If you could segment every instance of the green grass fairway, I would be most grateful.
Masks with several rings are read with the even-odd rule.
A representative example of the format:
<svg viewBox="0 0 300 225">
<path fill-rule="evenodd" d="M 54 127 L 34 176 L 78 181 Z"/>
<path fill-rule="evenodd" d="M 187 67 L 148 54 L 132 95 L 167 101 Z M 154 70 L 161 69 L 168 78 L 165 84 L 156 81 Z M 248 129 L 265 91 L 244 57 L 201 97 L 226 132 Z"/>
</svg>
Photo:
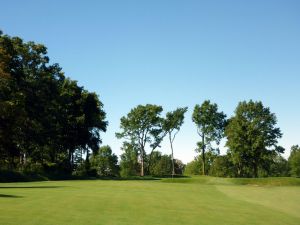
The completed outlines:
<svg viewBox="0 0 300 225">
<path fill-rule="evenodd" d="M 170 179 L 147 181 L 71 181 L 49 182 L 13 183 L 0 184 L 0 225 L 27 225 L 31 224 L 42 225 L 75 225 L 79 224 L 86 225 L 98 224 L 109 225 L 172 225 L 229 224 L 261 224 L 280 225 L 300 224 L 300 179 L 287 178 L 267 179 L 227 179 L 203 177 L 193 177 L 195 178 Z"/>
</svg>

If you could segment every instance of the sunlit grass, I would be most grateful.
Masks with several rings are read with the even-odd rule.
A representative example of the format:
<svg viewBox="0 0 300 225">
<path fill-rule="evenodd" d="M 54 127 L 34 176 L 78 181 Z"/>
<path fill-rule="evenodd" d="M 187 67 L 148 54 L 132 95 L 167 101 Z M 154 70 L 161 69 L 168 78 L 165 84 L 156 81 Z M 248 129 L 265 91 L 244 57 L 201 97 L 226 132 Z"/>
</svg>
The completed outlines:
<svg viewBox="0 0 300 225">
<path fill-rule="evenodd" d="M 280 224 L 299 224 L 300 218 L 300 186 L 296 186 L 300 180 L 294 178 L 250 179 L 228 179 L 204 177 L 154 180 L 124 181 L 72 181 L 50 182 L 15 183 L 0 184 L 0 224 L 6 225 L 15 224 L 26 225 L 30 224 L 57 225 L 64 224 L 68 225 L 91 224 L 117 225 L 122 224 L 135 225 L 147 225 L 206 224 Z"/>
</svg>

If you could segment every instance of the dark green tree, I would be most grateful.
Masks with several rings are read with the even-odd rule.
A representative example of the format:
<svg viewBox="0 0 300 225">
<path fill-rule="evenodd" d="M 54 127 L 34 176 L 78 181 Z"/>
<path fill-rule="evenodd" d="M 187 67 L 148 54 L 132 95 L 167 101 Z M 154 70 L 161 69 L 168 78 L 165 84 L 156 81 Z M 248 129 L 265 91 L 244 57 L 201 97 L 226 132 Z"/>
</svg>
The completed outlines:
<svg viewBox="0 0 300 225">
<path fill-rule="evenodd" d="M 213 162 L 212 163 L 209 174 L 212 176 L 219 177 L 235 177 L 235 173 L 233 162 L 232 164 L 231 158 L 227 155 L 220 155 L 216 157 L 215 157 Z"/>
<path fill-rule="evenodd" d="M 174 159 L 175 174 L 178 175 L 183 175 L 185 168 L 186 165 L 180 160 L 178 159 Z"/>
<path fill-rule="evenodd" d="M 154 176 L 158 176 L 160 177 L 165 176 L 169 176 L 172 172 L 172 160 L 171 156 L 167 155 L 163 155 L 162 153 L 158 151 L 154 151 L 152 157 L 152 162 L 150 168 L 150 174 Z"/>
<path fill-rule="evenodd" d="M 141 167 L 139 162 L 138 161 L 138 147 L 132 144 L 125 142 L 124 141 L 122 149 L 124 151 L 123 152 L 121 156 L 120 167 L 120 173 L 121 177 L 125 177 L 136 176 L 139 174 Z"/>
<path fill-rule="evenodd" d="M 64 168 L 68 167 L 71 172 L 73 161 L 73 155 L 76 150 L 81 149 L 88 149 L 97 150 L 101 141 L 99 133 L 106 131 L 107 122 L 105 120 L 105 113 L 103 110 L 103 106 L 96 94 L 89 92 L 75 82 L 65 77 L 61 69 L 58 64 L 50 64 L 47 54 L 47 50 L 45 46 L 31 42 L 25 42 L 20 38 L 0 34 L 0 155 L 4 159 L 2 164 L 8 164 L 11 169 L 19 165 L 22 166 L 27 163 L 38 163 L 44 165 L 53 164 L 59 164 Z"/>
<path fill-rule="evenodd" d="M 187 164 L 184 171 L 184 175 L 188 175 L 186 176 L 193 175 L 200 175 L 200 171 L 202 170 L 202 159 L 198 158 L 200 157 L 194 157 L 196 158 L 192 161 L 188 163 Z"/>
<path fill-rule="evenodd" d="M 296 177 L 300 177 L 300 147 L 297 145 L 295 145 L 291 147 L 291 152 L 290 156 L 288 160 L 290 167 L 291 171 L 291 175 Z"/>
<path fill-rule="evenodd" d="M 272 157 L 272 160 L 270 164 L 269 168 L 267 172 L 267 176 L 276 177 L 285 177 L 290 176 L 290 170 L 288 160 L 285 159 L 281 154 L 277 153 Z"/>
<path fill-rule="evenodd" d="M 264 167 L 265 161 L 269 156 L 275 152 L 282 153 L 282 148 L 277 147 L 278 138 L 282 136 L 280 129 L 276 127 L 277 120 L 275 114 L 271 113 L 269 108 L 264 107 L 261 102 L 253 102 L 252 100 L 248 102 L 240 102 L 235 112 L 235 114 L 230 120 L 225 132 L 226 133 L 227 141 L 226 145 L 229 147 L 229 154 L 231 155 L 233 162 L 237 169 L 238 176 L 249 176 L 258 177 L 258 169 Z"/>
<path fill-rule="evenodd" d="M 96 170 L 98 175 L 102 177 L 115 177 L 119 175 L 119 173 L 118 158 L 115 154 L 112 153 L 112 149 L 108 146 L 103 146 L 99 148 L 98 152 L 93 153 L 91 156 L 90 160 L 91 164 L 91 168 Z"/>
<path fill-rule="evenodd" d="M 171 148 L 172 164 L 172 176 L 176 175 L 175 174 L 175 168 L 174 155 L 174 151 L 173 144 L 176 136 L 180 130 L 181 127 L 184 121 L 184 116 L 187 111 L 188 108 L 187 107 L 183 108 L 179 108 L 174 111 L 166 113 L 166 117 L 163 122 L 163 130 L 167 133 L 169 140 Z"/>
<path fill-rule="evenodd" d="M 205 151 L 207 147 L 211 146 L 212 142 L 216 142 L 218 145 L 224 134 L 224 131 L 226 123 L 226 116 L 223 112 L 219 112 L 217 104 L 212 104 L 209 100 L 205 100 L 202 105 L 196 105 L 193 112 L 192 119 L 194 123 L 195 123 L 197 127 L 197 131 L 202 140 L 198 144 L 200 150 L 201 148 L 202 162 L 203 162 L 202 167 L 202 174 L 206 176 L 205 159 Z"/>
</svg>

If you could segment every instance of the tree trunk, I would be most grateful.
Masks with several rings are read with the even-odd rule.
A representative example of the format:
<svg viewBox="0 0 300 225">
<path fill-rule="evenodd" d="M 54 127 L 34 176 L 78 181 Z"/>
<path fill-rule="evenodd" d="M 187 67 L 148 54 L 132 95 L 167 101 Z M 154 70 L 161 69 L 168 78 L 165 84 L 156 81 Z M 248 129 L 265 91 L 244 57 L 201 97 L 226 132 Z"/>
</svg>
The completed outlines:
<svg viewBox="0 0 300 225">
<path fill-rule="evenodd" d="M 202 174 L 205 175 L 206 175 L 206 171 L 204 170 L 206 170 L 205 159 L 205 144 L 204 133 L 202 136 Z"/>
<path fill-rule="evenodd" d="M 86 149 L 86 161 L 90 160 L 89 159 L 89 149 Z"/>
<path fill-rule="evenodd" d="M 89 154 L 89 150 L 87 147 L 86 152 L 86 156 L 85 167 L 86 171 L 90 171 L 90 163 Z"/>
<path fill-rule="evenodd" d="M 253 167 L 254 177 L 254 178 L 258 178 L 258 168 L 257 163 L 254 163 Z"/>
<path fill-rule="evenodd" d="M 173 144 L 171 134 L 169 134 L 169 138 L 171 147 L 172 155 L 172 179 L 174 177 L 175 173 L 174 157 Z"/>
<path fill-rule="evenodd" d="M 141 152 L 141 177 L 144 177 L 144 151 L 142 147 Z"/>
</svg>

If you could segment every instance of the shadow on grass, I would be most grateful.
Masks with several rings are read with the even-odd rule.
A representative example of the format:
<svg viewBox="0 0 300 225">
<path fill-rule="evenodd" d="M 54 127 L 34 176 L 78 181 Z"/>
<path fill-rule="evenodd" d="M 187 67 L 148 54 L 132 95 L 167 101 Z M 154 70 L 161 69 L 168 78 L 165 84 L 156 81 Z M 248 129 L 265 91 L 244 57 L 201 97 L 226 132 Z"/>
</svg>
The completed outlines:
<svg viewBox="0 0 300 225">
<path fill-rule="evenodd" d="M 49 189 L 58 188 L 62 188 L 65 186 L 6 186 L 4 187 L 0 187 L 0 189 Z"/>
<path fill-rule="evenodd" d="M 1 194 L 0 193 L 0 198 L 22 198 L 22 196 L 11 195 Z"/>
</svg>

